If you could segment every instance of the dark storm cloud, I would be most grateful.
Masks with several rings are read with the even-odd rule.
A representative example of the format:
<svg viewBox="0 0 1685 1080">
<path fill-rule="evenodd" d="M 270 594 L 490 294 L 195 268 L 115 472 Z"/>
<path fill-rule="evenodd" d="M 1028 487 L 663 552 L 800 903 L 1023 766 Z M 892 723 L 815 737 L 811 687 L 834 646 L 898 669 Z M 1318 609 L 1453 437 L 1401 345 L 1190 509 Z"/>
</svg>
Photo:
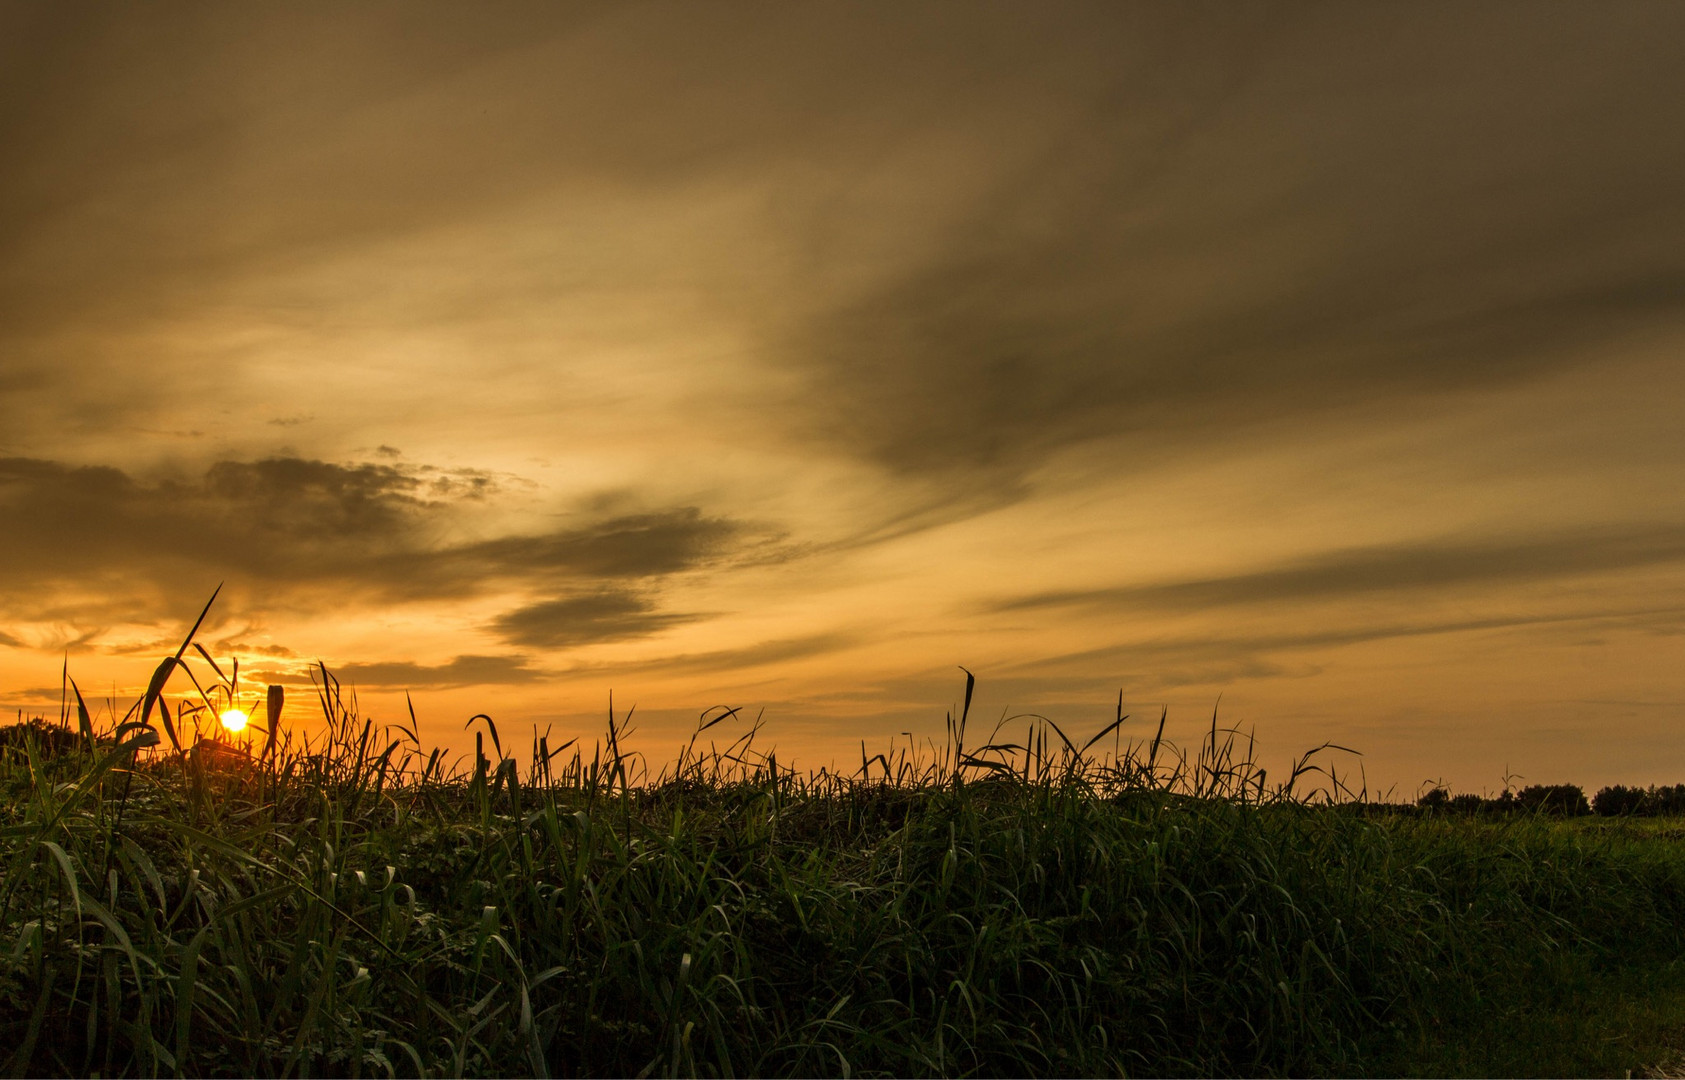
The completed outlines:
<svg viewBox="0 0 1685 1080">
<path fill-rule="evenodd" d="M 548 600 L 511 611 L 495 619 L 491 628 L 513 644 L 545 648 L 556 648 L 645 637 L 673 625 L 697 619 L 698 615 L 659 612 L 651 599 L 627 591 L 613 590 Z"/>
<path fill-rule="evenodd" d="M 426 665 L 410 662 L 348 663 L 331 669 L 336 678 L 348 686 L 438 689 L 480 685 L 507 685 L 533 682 L 542 677 L 542 673 L 527 666 L 527 658 L 519 656 L 461 655 L 442 665 Z"/>
<path fill-rule="evenodd" d="M 695 568 L 731 551 L 743 527 L 687 508 L 597 520 L 545 534 L 449 544 L 436 541 L 497 490 L 497 481 L 483 473 L 388 465 L 349 465 L 295 458 L 216 463 L 196 478 L 140 481 L 112 467 L 75 467 L 39 459 L 0 459 L 0 512 L 13 525 L 0 532 L 0 560 L 9 568 L 0 595 L 14 606 L 25 596 L 40 605 L 47 590 L 105 584 L 113 617 L 133 609 L 135 589 L 149 586 L 180 595 L 196 595 L 223 578 L 266 590 L 269 603 L 283 602 L 289 592 L 324 585 L 397 600 L 472 595 L 495 584 L 565 586 L 594 581 L 647 579 Z M 20 617 L 43 618 L 43 611 L 13 611 Z"/>
<path fill-rule="evenodd" d="M 1397 545 L 1335 551 L 1272 568 L 1245 573 L 1138 586 L 1049 592 L 994 602 L 990 610 L 1007 611 L 1070 606 L 1115 609 L 1197 610 L 1221 606 L 1338 599 L 1377 592 L 1465 589 L 1644 568 L 1685 561 L 1685 528 L 1665 524 L 1615 529 L 1581 530 L 1537 539 Z"/>
</svg>

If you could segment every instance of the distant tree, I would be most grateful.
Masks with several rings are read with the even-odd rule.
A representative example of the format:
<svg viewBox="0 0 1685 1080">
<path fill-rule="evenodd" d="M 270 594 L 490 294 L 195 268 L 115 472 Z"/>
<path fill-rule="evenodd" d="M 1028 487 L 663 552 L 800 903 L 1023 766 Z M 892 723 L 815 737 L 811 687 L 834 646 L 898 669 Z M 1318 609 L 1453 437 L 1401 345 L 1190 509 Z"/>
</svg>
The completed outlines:
<svg viewBox="0 0 1685 1080">
<path fill-rule="evenodd" d="M 1674 816 L 1685 814 L 1685 784 L 1667 786 L 1653 787 L 1646 793 L 1651 813 L 1657 815 Z"/>
<path fill-rule="evenodd" d="M 1453 811 L 1471 815 L 1481 810 L 1488 803 L 1478 795 L 1465 793 L 1454 797 L 1450 800 L 1449 808 Z"/>
<path fill-rule="evenodd" d="M 1591 803 L 1596 814 L 1607 816 L 1685 816 L 1685 784 L 1643 788 L 1614 785 L 1599 790 Z"/>
<path fill-rule="evenodd" d="M 1521 808 L 1531 811 L 1562 815 L 1582 815 L 1590 813 L 1591 809 L 1582 790 L 1578 785 L 1531 785 L 1519 791 L 1515 801 Z"/>
<path fill-rule="evenodd" d="M 1592 808 L 1599 816 L 1635 816 L 1650 812 L 1648 794 L 1644 789 L 1615 785 L 1601 788 L 1592 799 Z"/>
</svg>

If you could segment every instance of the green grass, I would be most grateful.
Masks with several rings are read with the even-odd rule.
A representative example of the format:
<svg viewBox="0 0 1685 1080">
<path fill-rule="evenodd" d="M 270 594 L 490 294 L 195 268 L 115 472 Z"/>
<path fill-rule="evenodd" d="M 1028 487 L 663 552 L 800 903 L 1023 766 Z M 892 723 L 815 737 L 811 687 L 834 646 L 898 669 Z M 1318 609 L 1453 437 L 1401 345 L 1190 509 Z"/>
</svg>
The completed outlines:
<svg viewBox="0 0 1685 1080">
<path fill-rule="evenodd" d="M 1421 813 L 1366 805 L 1305 759 L 1287 782 L 1271 785 L 1233 734 L 1216 729 L 1188 756 L 1159 741 L 1124 745 L 1113 722 L 1082 747 L 1039 718 L 972 749 L 962 708 L 943 746 L 874 755 L 853 775 L 793 773 L 757 749 L 758 728 L 732 713 L 706 713 L 689 748 L 654 774 L 623 749 L 623 717 L 591 752 L 536 739 L 524 765 L 508 755 L 490 721 L 477 721 L 486 752 L 456 771 L 417 744 L 412 727 L 375 728 L 324 670 L 318 738 L 280 734 L 249 760 L 195 741 L 187 728 L 237 691 L 236 678 L 170 661 L 124 722 L 99 733 L 77 693 L 60 728 L 20 729 L 1 745 L 0 1068 L 30 1075 L 1357 1074 L 1610 1074 L 1679 1062 L 1685 1043 L 1685 838 L 1676 822 Z M 172 699 L 166 681 L 179 669 L 209 690 Z"/>
</svg>

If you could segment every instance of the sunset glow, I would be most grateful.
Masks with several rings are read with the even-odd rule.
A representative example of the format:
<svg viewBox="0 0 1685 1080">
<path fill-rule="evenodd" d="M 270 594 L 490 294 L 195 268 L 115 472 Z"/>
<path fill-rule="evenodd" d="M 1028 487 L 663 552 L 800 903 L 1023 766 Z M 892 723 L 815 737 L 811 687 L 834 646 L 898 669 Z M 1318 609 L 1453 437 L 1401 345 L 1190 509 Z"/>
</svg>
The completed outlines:
<svg viewBox="0 0 1685 1080">
<path fill-rule="evenodd" d="M 377 721 L 408 721 L 408 692 L 426 742 L 472 751 L 466 718 L 489 712 L 510 742 L 597 738 L 608 701 L 637 706 L 637 748 L 660 761 L 712 705 L 740 706 L 800 765 L 853 759 L 906 731 L 939 736 L 968 668 L 978 676 L 975 716 L 1046 715 L 1074 733 L 1098 731 L 1123 695 L 1124 737 L 1197 738 L 1213 714 L 1253 730 L 1271 768 L 1325 740 L 1359 748 L 1370 783 L 1409 794 L 1431 779 L 1478 791 L 1503 782 L 1676 783 L 1685 778 L 1685 139 L 1685 5 L 1341 5 L 1289 7 L 1134 5 L 411 5 L 20 6 L 0 24 L 0 146 L 0 709 L 60 716 L 63 673 L 135 700 L 220 582 L 199 642 L 256 683 L 287 687 L 286 724 L 316 724 L 312 670 L 323 661 Z"/>
<path fill-rule="evenodd" d="M 249 719 L 246 713 L 238 709 L 229 708 L 220 714 L 220 722 L 225 729 L 233 734 L 243 731 L 247 725 Z"/>
</svg>

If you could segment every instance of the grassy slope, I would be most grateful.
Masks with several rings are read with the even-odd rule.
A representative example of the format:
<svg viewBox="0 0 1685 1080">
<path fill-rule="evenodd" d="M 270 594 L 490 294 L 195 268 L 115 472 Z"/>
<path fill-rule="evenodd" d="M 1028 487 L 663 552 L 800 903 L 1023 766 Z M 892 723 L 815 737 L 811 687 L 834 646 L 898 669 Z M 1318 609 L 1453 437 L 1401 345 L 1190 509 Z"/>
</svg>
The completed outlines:
<svg viewBox="0 0 1685 1080">
<path fill-rule="evenodd" d="M 129 753 L 103 745 L 51 755 L 33 740 L 0 751 L 0 858 L 5 858 L 0 1039 L 9 1072 L 375 1074 L 897 1073 L 1060 1074 L 1620 1074 L 1677 1058 L 1685 999 L 1685 857 L 1675 825 L 1407 815 L 1303 804 L 1276 792 L 1216 734 L 1196 758 L 1166 762 L 1144 746 L 1103 767 L 1039 731 L 1003 749 L 962 756 L 963 722 L 943 760 L 874 763 L 882 782 L 792 776 L 747 746 L 683 759 L 655 783 L 627 788 L 623 758 L 578 756 L 534 776 L 500 760 L 451 778 L 372 732 L 329 690 L 329 743 L 277 753 L 256 767 L 156 752 L 129 771 Z"/>
<path fill-rule="evenodd" d="M 1685 973 L 1678 962 L 1665 966 L 1597 971 L 1582 963 L 1568 962 L 1547 967 L 1534 991 L 1500 1002 L 1447 1030 L 1439 1030 L 1407 1047 L 1369 1063 L 1373 1073 L 1419 1076 L 1679 1076 L 1685 1068 Z"/>
<path fill-rule="evenodd" d="M 1368 1064 L 1372 1072 L 1425 1076 L 1568 1076 L 1685 1075 L 1685 959 L 1675 936 L 1664 931 L 1647 940 L 1642 933 L 1619 934 L 1612 948 L 1561 948 L 1530 965 L 1521 979 L 1496 982 L 1475 1005 L 1424 1029 Z M 1641 891 L 1673 876 L 1668 868 L 1685 838 L 1685 825 L 1677 819 L 1519 821 L 1507 829 L 1466 820 L 1470 833 L 1502 833 L 1518 828 L 1544 832 L 1574 860 L 1590 855 L 1619 865 L 1645 867 L 1629 887 Z M 1619 903 L 1602 919 L 1611 929 L 1632 916 Z M 1647 920 L 1631 919 L 1634 929 Z"/>
</svg>

